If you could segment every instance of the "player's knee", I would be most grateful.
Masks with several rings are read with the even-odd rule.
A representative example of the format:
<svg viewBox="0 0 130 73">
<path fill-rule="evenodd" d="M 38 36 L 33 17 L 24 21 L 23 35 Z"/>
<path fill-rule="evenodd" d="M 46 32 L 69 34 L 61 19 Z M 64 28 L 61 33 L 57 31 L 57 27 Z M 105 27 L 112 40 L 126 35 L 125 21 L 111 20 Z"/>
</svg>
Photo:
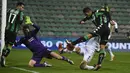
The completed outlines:
<svg viewBox="0 0 130 73">
<path fill-rule="evenodd" d="M 34 67 L 34 65 L 30 64 L 27 65 L 30 67 Z"/>
<path fill-rule="evenodd" d="M 32 60 L 30 60 L 28 64 L 29 67 L 34 67 L 34 64 L 36 64 L 36 61 Z"/>
</svg>

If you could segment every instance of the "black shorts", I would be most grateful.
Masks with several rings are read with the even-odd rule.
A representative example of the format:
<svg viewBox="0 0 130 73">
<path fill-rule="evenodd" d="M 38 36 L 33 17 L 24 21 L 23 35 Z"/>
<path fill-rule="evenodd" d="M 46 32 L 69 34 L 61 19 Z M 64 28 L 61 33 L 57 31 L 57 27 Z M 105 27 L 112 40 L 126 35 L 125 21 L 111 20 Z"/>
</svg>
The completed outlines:
<svg viewBox="0 0 130 73">
<path fill-rule="evenodd" d="M 102 44 L 106 45 L 106 44 L 108 41 L 108 37 L 110 33 L 110 31 L 109 27 L 102 26 L 99 30 L 98 26 L 97 29 L 94 31 L 92 32 L 95 34 L 92 34 L 93 36 L 100 35 L 101 39 L 100 44 Z"/>
<path fill-rule="evenodd" d="M 5 39 L 5 44 L 9 44 L 13 45 L 15 42 L 17 34 L 14 32 L 10 32 L 12 31 L 5 30 L 5 37 L 4 41 Z"/>
</svg>

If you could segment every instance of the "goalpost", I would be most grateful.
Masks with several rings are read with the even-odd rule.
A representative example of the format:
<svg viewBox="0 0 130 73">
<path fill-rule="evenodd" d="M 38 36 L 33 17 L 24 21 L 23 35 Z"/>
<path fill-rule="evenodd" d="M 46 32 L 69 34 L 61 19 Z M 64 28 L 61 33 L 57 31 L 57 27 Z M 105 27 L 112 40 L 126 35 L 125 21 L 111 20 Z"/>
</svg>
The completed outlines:
<svg viewBox="0 0 130 73">
<path fill-rule="evenodd" d="M 1 12 L 2 10 L 1 15 L 2 15 L 1 22 L 1 45 L 0 52 L 0 56 L 2 55 L 2 51 L 4 47 L 4 36 L 6 23 L 6 17 L 7 5 L 7 0 L 2 0 L 2 8 Z M 2 58 L 0 58 L 0 59 L 1 59 Z"/>
</svg>

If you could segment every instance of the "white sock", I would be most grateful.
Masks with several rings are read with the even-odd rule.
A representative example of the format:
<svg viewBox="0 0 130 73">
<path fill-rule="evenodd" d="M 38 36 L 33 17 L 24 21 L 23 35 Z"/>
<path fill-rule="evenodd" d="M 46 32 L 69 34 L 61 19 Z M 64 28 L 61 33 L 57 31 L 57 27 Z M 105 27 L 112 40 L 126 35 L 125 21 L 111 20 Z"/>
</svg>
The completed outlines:
<svg viewBox="0 0 130 73">
<path fill-rule="evenodd" d="M 115 55 L 113 53 L 111 49 L 111 48 L 107 48 L 108 51 L 111 57 Z"/>
<path fill-rule="evenodd" d="M 92 66 L 86 65 L 84 69 L 86 69 L 91 70 L 95 68 Z"/>
</svg>

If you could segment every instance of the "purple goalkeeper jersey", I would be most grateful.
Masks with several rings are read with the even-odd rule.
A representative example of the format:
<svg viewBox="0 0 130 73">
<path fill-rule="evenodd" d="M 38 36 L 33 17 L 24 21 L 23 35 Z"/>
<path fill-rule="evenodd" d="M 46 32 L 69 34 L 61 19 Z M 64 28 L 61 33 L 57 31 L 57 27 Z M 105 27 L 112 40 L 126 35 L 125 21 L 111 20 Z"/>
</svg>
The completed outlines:
<svg viewBox="0 0 130 73">
<path fill-rule="evenodd" d="M 29 32 L 29 35 L 27 36 L 22 37 L 19 42 L 16 43 L 16 45 L 19 45 L 23 43 L 26 47 L 30 49 L 34 54 L 37 53 L 38 53 L 45 50 L 46 52 L 46 49 L 39 39 L 38 39 L 36 35 L 40 28 L 39 26 L 35 25 L 32 26 L 35 28 L 35 29 Z"/>
</svg>

